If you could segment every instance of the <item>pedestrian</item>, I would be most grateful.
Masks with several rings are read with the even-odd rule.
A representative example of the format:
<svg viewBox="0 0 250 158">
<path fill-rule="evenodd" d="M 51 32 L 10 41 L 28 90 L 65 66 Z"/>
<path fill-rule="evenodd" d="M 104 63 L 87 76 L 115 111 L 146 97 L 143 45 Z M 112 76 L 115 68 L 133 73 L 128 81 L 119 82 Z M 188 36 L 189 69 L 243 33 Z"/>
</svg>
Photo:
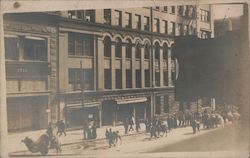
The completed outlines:
<svg viewBox="0 0 250 158">
<path fill-rule="evenodd" d="M 58 131 L 57 132 L 57 136 L 59 133 L 59 136 L 61 136 L 63 132 L 66 137 L 65 126 L 65 122 L 64 124 L 63 120 L 58 120 L 56 124 L 57 126 Z"/>
<path fill-rule="evenodd" d="M 150 140 L 153 136 L 156 140 L 157 136 L 156 133 L 156 129 L 154 128 L 156 128 L 154 124 L 155 123 L 151 123 L 150 130 Z"/>
<path fill-rule="evenodd" d="M 129 133 L 128 132 L 128 126 L 129 126 L 128 122 L 128 118 L 126 117 L 125 117 L 123 122 L 125 131 L 125 134 Z"/>
<path fill-rule="evenodd" d="M 134 121 L 134 117 L 132 116 L 131 115 L 129 123 L 130 127 L 129 128 L 129 132 L 130 130 L 134 131 L 134 128 L 133 127 L 135 123 Z"/>
<path fill-rule="evenodd" d="M 196 124 L 198 133 L 199 131 L 200 133 L 200 123 L 197 119 Z"/>
<path fill-rule="evenodd" d="M 196 121 L 194 119 L 191 121 L 191 125 L 193 130 L 193 134 L 197 133 L 196 132 L 196 130 L 197 124 L 196 126 Z"/>
<path fill-rule="evenodd" d="M 50 140 L 52 140 L 53 136 L 53 127 L 51 122 L 49 122 L 46 132 L 48 135 Z"/>
<path fill-rule="evenodd" d="M 113 144 L 115 147 L 114 140 L 114 135 L 111 128 L 110 127 L 108 134 L 108 138 L 109 148 L 110 146 L 110 149 Z"/>
<path fill-rule="evenodd" d="M 95 139 L 97 138 L 97 128 L 96 121 L 94 121 L 92 128 L 92 138 Z"/>
<path fill-rule="evenodd" d="M 140 129 L 141 131 L 140 122 L 138 118 L 136 120 L 136 128 L 137 134 L 139 131 Z"/>
<path fill-rule="evenodd" d="M 109 138 L 109 131 L 107 127 L 105 133 L 106 142 L 108 142 Z"/>
<path fill-rule="evenodd" d="M 113 134 L 114 140 L 113 140 L 115 144 L 117 144 L 119 139 L 120 142 L 120 146 L 122 143 L 122 139 L 119 133 L 119 131 L 114 131 Z"/>
</svg>

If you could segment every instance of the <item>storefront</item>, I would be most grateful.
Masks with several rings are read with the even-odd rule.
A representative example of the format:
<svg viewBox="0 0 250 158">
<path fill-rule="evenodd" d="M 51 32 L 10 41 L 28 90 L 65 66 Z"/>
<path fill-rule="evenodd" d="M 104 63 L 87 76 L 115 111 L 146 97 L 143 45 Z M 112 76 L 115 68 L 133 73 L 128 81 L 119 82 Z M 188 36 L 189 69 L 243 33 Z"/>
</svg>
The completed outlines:
<svg viewBox="0 0 250 158">
<path fill-rule="evenodd" d="M 34 97 L 28 97 L 8 98 L 7 101 L 7 105 L 8 127 L 9 131 L 34 130 L 36 130 L 46 128 L 48 124 L 48 109 L 47 111 L 48 103 L 48 97 L 46 96 L 36 96 Z"/>
<path fill-rule="evenodd" d="M 84 103 L 84 105 L 83 107 L 81 103 L 71 104 L 67 104 L 65 107 L 65 119 L 67 128 L 73 128 L 82 127 L 84 122 L 96 121 L 96 122 L 98 126 L 99 118 L 99 110 L 100 102 L 91 102 L 89 103 Z"/>
</svg>

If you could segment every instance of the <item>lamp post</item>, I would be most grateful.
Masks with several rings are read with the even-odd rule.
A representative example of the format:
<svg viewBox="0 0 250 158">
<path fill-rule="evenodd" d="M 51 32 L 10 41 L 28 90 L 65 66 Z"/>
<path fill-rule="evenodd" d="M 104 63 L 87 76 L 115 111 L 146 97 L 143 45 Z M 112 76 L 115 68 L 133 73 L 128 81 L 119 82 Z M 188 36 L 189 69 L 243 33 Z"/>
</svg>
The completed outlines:
<svg viewBox="0 0 250 158">
<path fill-rule="evenodd" d="M 86 140 L 86 122 L 84 116 L 84 96 L 83 98 L 84 94 L 84 80 L 83 82 L 84 75 L 83 70 L 82 61 L 80 61 L 80 66 L 81 78 L 80 76 L 81 82 L 81 98 L 82 112 L 82 118 L 83 128 L 83 132 L 84 138 L 82 139 Z"/>
</svg>

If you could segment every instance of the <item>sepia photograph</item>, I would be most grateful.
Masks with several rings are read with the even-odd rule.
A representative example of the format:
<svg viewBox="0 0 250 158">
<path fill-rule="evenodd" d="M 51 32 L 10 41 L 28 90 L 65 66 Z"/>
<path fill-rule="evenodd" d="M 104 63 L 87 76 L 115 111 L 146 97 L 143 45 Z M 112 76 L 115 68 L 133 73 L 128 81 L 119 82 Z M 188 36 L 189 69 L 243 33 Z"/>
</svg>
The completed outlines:
<svg viewBox="0 0 250 158">
<path fill-rule="evenodd" d="M 4 158 L 13 157 L 51 157 L 59 158 L 68 157 L 72 158 L 79 157 L 115 157 L 138 158 L 151 157 L 155 158 L 172 157 L 197 157 L 250 158 L 249 114 L 250 100 L 250 75 L 249 64 L 250 58 L 249 51 L 250 47 L 249 36 L 249 2 L 245 1 L 221 0 L 187 0 L 183 1 L 167 0 L 85 0 L 56 0 L 52 1 L 44 0 L 0 0 L 0 144 L 0 157 Z"/>
</svg>

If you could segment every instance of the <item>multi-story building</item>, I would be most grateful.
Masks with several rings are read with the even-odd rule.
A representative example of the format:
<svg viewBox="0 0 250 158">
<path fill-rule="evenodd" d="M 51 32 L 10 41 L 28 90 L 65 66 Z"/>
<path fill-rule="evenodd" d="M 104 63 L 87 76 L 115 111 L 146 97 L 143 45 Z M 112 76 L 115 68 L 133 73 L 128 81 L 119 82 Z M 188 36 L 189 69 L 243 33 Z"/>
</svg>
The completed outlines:
<svg viewBox="0 0 250 158">
<path fill-rule="evenodd" d="M 68 11 L 52 13 L 30 14 L 33 22 L 10 18 L 6 18 L 6 30 L 14 29 L 14 33 L 6 31 L 6 57 L 14 53 L 13 47 L 8 48 L 8 44 L 16 43 L 19 55 L 12 63 L 22 65 L 26 62 L 24 52 L 30 52 L 27 57 L 42 58 L 37 60 L 32 58 L 30 64 L 31 68 L 22 69 L 20 75 L 11 77 L 9 73 L 7 60 L 7 70 L 8 100 L 9 129 L 12 129 L 11 123 L 14 122 L 13 129 L 23 129 L 22 119 L 28 117 L 34 122 L 36 120 L 45 122 L 43 128 L 47 122 L 59 119 L 64 119 L 68 127 L 83 126 L 83 120 L 94 119 L 98 121 L 99 125 L 115 125 L 121 123 L 125 117 L 133 115 L 141 119 L 147 119 L 156 116 L 164 116 L 170 113 L 176 113 L 179 109 L 178 104 L 175 104 L 174 87 L 174 81 L 178 74 L 178 63 L 172 56 L 172 48 L 175 36 L 197 35 L 202 38 L 213 37 L 213 22 L 211 6 L 162 6 L 164 7 L 119 9 L 106 9 L 88 10 Z M 28 79 L 29 95 L 23 94 L 23 85 L 25 85 L 20 77 Z M 26 46 L 20 43 L 24 37 L 34 41 L 26 42 L 32 45 L 30 49 Z M 28 98 L 28 102 L 17 100 L 19 97 L 12 97 L 12 93 Z M 7 37 L 13 34 L 18 37 L 12 40 Z M 41 107 L 39 116 L 35 111 L 37 107 Z M 25 106 L 30 106 L 29 111 L 21 108 Z M 39 71 L 39 64 L 44 66 Z M 33 72 L 30 76 L 28 72 Z M 43 112 L 45 117 L 42 119 Z"/>
</svg>

